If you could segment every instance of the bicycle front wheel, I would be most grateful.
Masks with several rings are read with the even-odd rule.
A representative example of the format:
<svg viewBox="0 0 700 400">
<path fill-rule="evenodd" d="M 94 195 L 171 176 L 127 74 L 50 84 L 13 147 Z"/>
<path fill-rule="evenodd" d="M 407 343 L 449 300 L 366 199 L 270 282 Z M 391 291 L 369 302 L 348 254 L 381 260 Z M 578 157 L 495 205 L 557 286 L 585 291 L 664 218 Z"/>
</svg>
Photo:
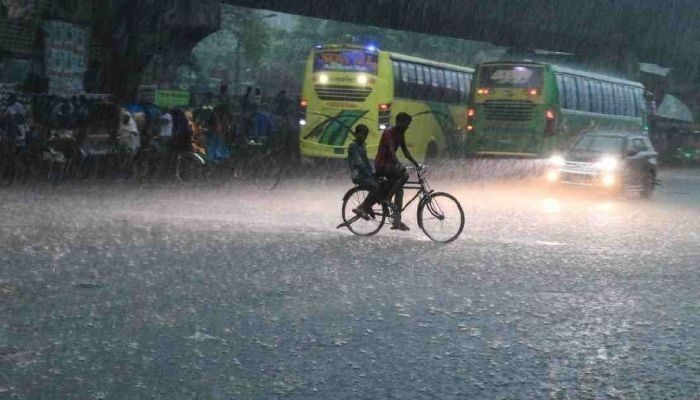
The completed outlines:
<svg viewBox="0 0 700 400">
<path fill-rule="evenodd" d="M 349 223 L 347 226 L 350 231 L 356 235 L 361 236 L 372 236 L 379 232 L 382 228 L 386 221 L 387 211 L 385 205 L 375 204 L 373 207 L 374 218 L 366 220 L 356 215 L 352 210 L 357 208 L 362 204 L 370 191 L 357 187 L 350 190 L 344 197 L 342 208 L 342 218 L 344 223 Z"/>
<path fill-rule="evenodd" d="M 456 198 L 449 194 L 445 193 L 432 193 L 422 200 L 418 208 L 417 217 L 419 226 L 428 237 L 435 242 L 444 243 L 449 243 L 457 239 L 464 229 L 465 221 L 465 216 L 461 205 Z"/>
</svg>

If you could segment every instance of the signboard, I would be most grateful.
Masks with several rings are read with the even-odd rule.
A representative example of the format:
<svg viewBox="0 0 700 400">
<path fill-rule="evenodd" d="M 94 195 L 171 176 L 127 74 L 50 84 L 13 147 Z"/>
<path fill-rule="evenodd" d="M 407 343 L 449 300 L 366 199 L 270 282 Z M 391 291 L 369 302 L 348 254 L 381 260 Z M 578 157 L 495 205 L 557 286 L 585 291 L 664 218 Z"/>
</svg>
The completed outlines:
<svg viewBox="0 0 700 400">
<path fill-rule="evenodd" d="M 49 92 L 66 95 L 83 92 L 83 80 L 86 69 L 90 36 L 89 31 L 76 25 L 58 21 L 47 21 L 43 23 L 45 73 L 49 83 Z"/>
<path fill-rule="evenodd" d="M 188 91 L 176 90 L 156 90 L 155 96 L 155 100 L 154 104 L 161 108 L 182 107 L 190 105 L 190 94 Z"/>
<path fill-rule="evenodd" d="M 360 51 L 325 51 L 316 54 L 314 62 L 314 72 L 323 71 L 361 72 L 365 72 L 377 74 L 378 58 L 377 54 Z"/>
</svg>

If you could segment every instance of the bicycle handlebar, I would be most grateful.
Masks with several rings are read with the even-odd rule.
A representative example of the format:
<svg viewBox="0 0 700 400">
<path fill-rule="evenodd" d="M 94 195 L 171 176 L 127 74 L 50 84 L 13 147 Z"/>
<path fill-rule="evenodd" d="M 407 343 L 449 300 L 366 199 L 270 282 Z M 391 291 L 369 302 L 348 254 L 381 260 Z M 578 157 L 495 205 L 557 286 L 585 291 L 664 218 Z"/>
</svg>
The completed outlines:
<svg viewBox="0 0 700 400">
<path fill-rule="evenodd" d="M 419 165 L 418 167 L 414 166 L 409 166 L 408 165 L 407 170 L 411 171 L 415 171 L 419 174 L 417 175 L 422 175 L 426 173 L 428 168 L 426 165 Z"/>
</svg>

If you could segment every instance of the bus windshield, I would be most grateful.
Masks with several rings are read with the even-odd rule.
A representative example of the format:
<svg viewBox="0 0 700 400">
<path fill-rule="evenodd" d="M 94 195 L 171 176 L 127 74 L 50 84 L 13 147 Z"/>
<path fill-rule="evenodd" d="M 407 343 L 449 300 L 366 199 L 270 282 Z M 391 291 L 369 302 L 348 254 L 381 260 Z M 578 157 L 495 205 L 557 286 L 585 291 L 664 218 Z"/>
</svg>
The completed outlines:
<svg viewBox="0 0 700 400">
<path fill-rule="evenodd" d="M 490 88 L 517 88 L 536 89 L 541 88 L 543 81 L 543 68 L 530 66 L 506 66 L 485 66 L 481 68 L 479 76 L 479 87 Z"/>
<path fill-rule="evenodd" d="M 582 137 L 572 146 L 571 150 L 577 152 L 606 153 L 619 153 L 623 150 L 624 141 L 623 137 L 594 135 L 587 135 Z"/>
<path fill-rule="evenodd" d="M 354 72 L 362 72 L 376 75 L 378 67 L 378 54 L 357 50 L 342 50 L 340 51 L 325 51 L 316 53 L 313 68 L 314 72 L 325 71 Z"/>
</svg>

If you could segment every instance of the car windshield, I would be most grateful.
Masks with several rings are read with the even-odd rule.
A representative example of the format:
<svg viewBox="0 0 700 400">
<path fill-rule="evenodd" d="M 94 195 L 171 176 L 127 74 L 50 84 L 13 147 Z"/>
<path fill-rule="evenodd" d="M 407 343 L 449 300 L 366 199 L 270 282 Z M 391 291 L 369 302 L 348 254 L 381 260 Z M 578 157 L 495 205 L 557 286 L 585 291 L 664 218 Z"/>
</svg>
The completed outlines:
<svg viewBox="0 0 700 400">
<path fill-rule="evenodd" d="M 615 136 L 592 135 L 588 135 L 581 138 L 572 146 L 571 150 L 579 152 L 606 153 L 619 153 L 622 151 L 624 143 L 624 138 Z"/>
</svg>

